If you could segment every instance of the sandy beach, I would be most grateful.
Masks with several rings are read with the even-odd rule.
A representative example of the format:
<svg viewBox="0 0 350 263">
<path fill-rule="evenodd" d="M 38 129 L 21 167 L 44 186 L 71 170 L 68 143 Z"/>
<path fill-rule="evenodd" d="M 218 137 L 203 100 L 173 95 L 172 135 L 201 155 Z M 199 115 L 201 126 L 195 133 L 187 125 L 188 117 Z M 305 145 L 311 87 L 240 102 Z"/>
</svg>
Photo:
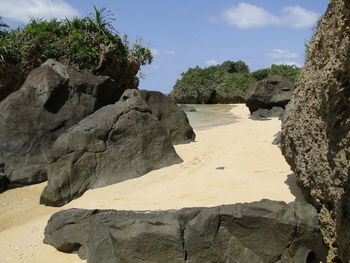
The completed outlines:
<svg viewBox="0 0 350 263">
<path fill-rule="evenodd" d="M 230 124 L 195 130 L 197 137 L 195 142 L 188 144 L 175 146 L 177 152 L 184 162 L 180 164 L 153 171 L 141 177 L 106 187 L 87 191 L 82 197 L 60 208 L 46 207 L 38 204 L 40 195 L 46 183 L 11 190 L 0 194 L 0 251 L 2 251 L 1 262 L 82 262 L 77 255 L 68 255 L 57 251 L 52 247 L 42 243 L 44 229 L 49 218 L 54 212 L 64 209 L 72 208 L 101 209 L 136 210 L 154 210 L 177 209 L 185 207 L 202 206 L 212 206 L 242 202 L 258 201 L 262 199 L 282 200 L 286 202 L 290 202 L 301 198 L 299 191 L 296 186 L 294 177 L 288 165 L 285 161 L 277 145 L 272 144 L 275 135 L 280 129 L 281 122 L 277 119 L 262 121 L 255 121 L 248 118 L 249 112 L 244 104 L 232 105 L 231 113 L 236 117 L 236 122 Z"/>
</svg>

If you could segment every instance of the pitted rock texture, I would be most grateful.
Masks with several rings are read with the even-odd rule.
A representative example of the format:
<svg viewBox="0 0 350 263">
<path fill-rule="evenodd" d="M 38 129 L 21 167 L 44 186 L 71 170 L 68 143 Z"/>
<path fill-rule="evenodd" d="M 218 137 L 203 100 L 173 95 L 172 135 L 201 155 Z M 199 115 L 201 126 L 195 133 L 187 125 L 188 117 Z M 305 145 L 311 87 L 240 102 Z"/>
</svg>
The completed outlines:
<svg viewBox="0 0 350 263">
<path fill-rule="evenodd" d="M 304 195 L 319 209 L 321 229 L 325 242 L 330 248 L 327 262 L 350 262 L 350 188 L 350 90 L 350 2 L 346 0 L 331 0 L 327 11 L 318 24 L 318 28 L 308 52 L 308 59 L 302 72 L 300 81 L 287 108 L 285 117 L 282 126 L 282 139 L 281 143 L 283 154 L 297 176 L 297 182 L 302 188 Z"/>
<path fill-rule="evenodd" d="M 95 76 L 87 72 L 81 72 L 52 60 L 49 60 L 31 72 L 22 87 L 17 91 L 11 94 L 7 98 L 0 102 L 0 165 L 3 169 L 4 174 L 10 180 L 12 185 L 27 185 L 44 181 L 48 178 L 46 169 L 51 147 L 58 136 L 78 122 L 101 107 L 116 102 L 120 91 L 114 88 L 113 81 L 109 77 L 101 76 Z"/>
<path fill-rule="evenodd" d="M 129 90 L 124 93 L 120 101 L 113 105 L 107 105 L 84 119 L 60 136 L 53 145 L 50 163 L 48 169 L 48 184 L 42 193 L 40 202 L 45 205 L 60 206 L 80 196 L 88 189 L 105 186 L 141 176 L 152 170 L 182 162 L 181 158 L 177 155 L 171 142 L 170 137 L 157 118 L 151 114 L 150 108 L 140 96 L 138 90 Z"/>
<path fill-rule="evenodd" d="M 182 110 L 178 108 L 176 104 L 172 99 L 157 91 L 150 91 L 142 90 L 136 91 L 130 90 L 123 93 L 126 94 L 132 92 L 139 95 L 146 103 L 149 107 L 152 113 L 160 122 L 163 127 L 169 134 L 173 144 L 178 144 L 187 143 L 195 140 L 195 134 L 192 128 L 189 123 L 186 113 Z"/>
<path fill-rule="evenodd" d="M 252 113 L 260 109 L 271 109 L 274 107 L 280 107 L 284 109 L 290 100 L 292 95 L 293 90 L 295 89 L 295 85 L 289 80 L 283 77 L 279 76 L 275 76 L 262 80 L 258 82 L 248 90 L 246 98 L 246 105 Z"/>
<path fill-rule="evenodd" d="M 313 250 L 320 238 L 317 213 L 311 205 L 294 202 L 287 205 L 283 202 L 263 200 L 259 202 L 230 205 L 208 208 L 187 208 L 179 210 L 134 212 L 130 211 L 69 209 L 55 213 L 49 220 L 45 230 L 44 243 L 52 245 L 60 251 L 68 253 L 76 253 L 89 263 L 101 262 L 108 263 L 126 262 L 139 263 L 153 262 L 162 263 L 177 263 L 181 262 L 202 263 L 224 262 L 253 263 L 277 262 L 290 263 L 301 263 L 312 262 Z"/>
</svg>

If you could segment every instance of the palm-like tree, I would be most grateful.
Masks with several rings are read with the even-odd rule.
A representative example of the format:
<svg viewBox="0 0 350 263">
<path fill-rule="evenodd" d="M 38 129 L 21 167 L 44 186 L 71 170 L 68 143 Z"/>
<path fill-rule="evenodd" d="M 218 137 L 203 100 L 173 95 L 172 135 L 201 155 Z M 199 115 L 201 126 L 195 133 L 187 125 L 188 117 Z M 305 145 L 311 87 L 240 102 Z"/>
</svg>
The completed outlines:
<svg viewBox="0 0 350 263">
<path fill-rule="evenodd" d="M 104 33 L 109 32 L 116 32 L 116 31 L 112 23 L 116 20 L 113 13 L 105 7 L 98 9 L 94 4 L 94 10 L 93 17 L 91 20 L 100 31 Z"/>
</svg>

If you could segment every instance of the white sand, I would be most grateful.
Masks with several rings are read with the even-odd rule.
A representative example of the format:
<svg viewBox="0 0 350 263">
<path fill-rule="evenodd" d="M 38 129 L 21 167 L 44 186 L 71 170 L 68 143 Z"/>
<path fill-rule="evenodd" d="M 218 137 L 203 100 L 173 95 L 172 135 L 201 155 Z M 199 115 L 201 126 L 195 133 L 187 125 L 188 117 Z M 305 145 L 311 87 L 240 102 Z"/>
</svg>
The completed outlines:
<svg viewBox="0 0 350 263">
<path fill-rule="evenodd" d="M 61 208 L 54 208 L 38 205 L 39 196 L 46 183 L 12 190 L 0 194 L 0 240 L 1 262 L 60 262 L 64 263 L 83 262 L 75 255 L 68 255 L 57 251 L 53 248 L 42 243 L 44 229 L 51 214 L 60 210 L 74 207 L 92 209 L 97 208 L 140 210 L 176 209 L 195 206 L 212 206 L 242 202 L 258 201 L 264 198 L 289 202 L 299 198 L 300 193 L 295 184 L 295 180 L 278 147 L 272 144 L 275 135 L 280 129 L 280 121 L 276 119 L 265 121 L 255 121 L 248 119 L 248 109 L 243 104 L 234 106 L 231 112 L 238 118 L 236 123 L 196 131 L 197 136 L 196 142 L 175 147 L 177 152 L 184 161 L 180 164 L 153 171 L 141 177 L 106 187 L 88 191 L 80 198 Z M 217 167 L 226 167 L 218 171 Z"/>
</svg>

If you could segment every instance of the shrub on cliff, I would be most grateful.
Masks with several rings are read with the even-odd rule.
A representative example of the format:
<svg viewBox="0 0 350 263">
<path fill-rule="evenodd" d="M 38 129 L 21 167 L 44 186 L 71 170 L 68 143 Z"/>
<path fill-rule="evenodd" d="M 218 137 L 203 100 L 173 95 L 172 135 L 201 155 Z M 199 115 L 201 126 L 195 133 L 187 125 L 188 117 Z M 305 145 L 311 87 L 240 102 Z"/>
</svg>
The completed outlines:
<svg viewBox="0 0 350 263">
<path fill-rule="evenodd" d="M 38 58 L 44 61 L 50 58 L 58 60 L 63 59 L 67 59 L 81 68 L 90 68 L 98 64 L 100 49 L 101 44 L 113 46 L 113 51 L 119 55 L 122 60 L 129 56 L 141 65 L 152 63 L 152 56 L 150 50 L 138 44 L 130 48 L 120 37 L 111 23 L 115 20 L 109 11 L 104 8 L 100 9 L 94 8 L 94 14 L 86 17 L 61 20 L 55 19 L 46 20 L 42 19 L 33 19 L 24 27 L 9 31 L 5 31 L 0 40 L 0 53 L 3 54 L 5 62 L 12 63 L 17 63 L 21 62 L 22 57 L 28 57 L 33 49 L 38 53 Z"/>
<path fill-rule="evenodd" d="M 178 103 L 229 103 L 242 102 L 243 98 L 245 95 L 251 84 L 255 82 L 255 79 L 250 76 L 248 66 L 242 61 L 232 62 L 234 61 L 225 61 L 222 65 L 210 66 L 203 69 L 198 67 L 191 68 L 186 72 L 181 74 L 181 79 L 178 79 L 172 91 L 171 95 Z"/>
<path fill-rule="evenodd" d="M 297 81 L 301 71 L 301 68 L 299 68 L 294 65 L 277 65 L 273 64 L 270 68 L 261 69 L 251 73 L 252 76 L 258 81 L 274 76 L 280 76 L 284 77 L 288 79 L 294 83 Z"/>
<path fill-rule="evenodd" d="M 101 54 L 108 46 L 108 61 L 113 60 L 114 64 L 118 64 L 119 71 L 124 70 L 123 74 L 131 67 L 133 73 L 138 71 L 139 66 L 151 63 L 153 58 L 150 50 L 139 44 L 131 45 L 122 39 L 114 28 L 112 23 L 114 19 L 112 14 L 104 8 L 100 9 L 94 8 L 94 12 L 89 16 L 77 18 L 61 20 L 55 19 L 46 20 L 42 19 L 33 19 L 24 27 L 13 30 L 1 30 L 0 39 L 0 52 L 1 56 L 0 71 L 0 86 L 4 89 L 15 86 L 19 87 L 28 73 L 34 68 L 39 66 L 42 62 L 50 58 L 81 69 L 85 69 L 92 71 L 101 66 Z M 16 80 L 16 83 L 7 83 L 5 79 L 8 74 L 14 75 L 15 72 L 22 76 L 21 80 Z M 130 64 L 138 64 L 138 67 Z M 99 72 L 103 75 L 107 72 Z"/>
</svg>

